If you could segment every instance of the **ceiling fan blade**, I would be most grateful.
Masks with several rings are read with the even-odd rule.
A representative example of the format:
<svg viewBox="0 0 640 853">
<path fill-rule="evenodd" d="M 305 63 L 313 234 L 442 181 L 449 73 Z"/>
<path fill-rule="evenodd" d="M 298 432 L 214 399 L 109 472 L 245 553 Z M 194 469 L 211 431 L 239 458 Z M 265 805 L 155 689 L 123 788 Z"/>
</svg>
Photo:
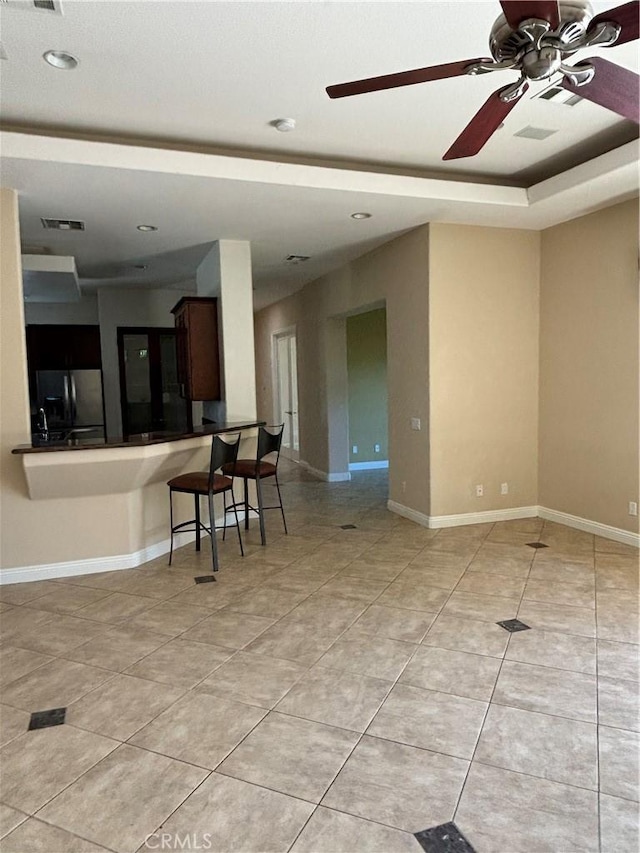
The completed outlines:
<svg viewBox="0 0 640 853">
<path fill-rule="evenodd" d="M 468 67 L 474 63 L 494 61 L 484 58 L 472 59 L 402 72 L 364 79 L 327 87 L 326 92 L 332 99 L 415 84 L 463 75 Z"/>
<path fill-rule="evenodd" d="M 574 85 L 564 76 L 562 86 L 566 89 L 597 104 L 613 111 L 636 123 L 640 123 L 640 76 L 634 72 L 599 57 L 593 57 L 583 61 L 592 65 L 595 70 L 595 74 L 591 82 L 581 86 Z"/>
<path fill-rule="evenodd" d="M 552 29 L 556 29 L 559 25 L 560 19 L 559 6 L 557 0 L 501 0 L 500 4 L 508 24 L 515 30 L 516 30 L 521 22 L 529 18 L 536 18 L 548 21 L 551 25 Z"/>
<path fill-rule="evenodd" d="M 491 95 L 445 154 L 442 160 L 448 160 L 468 157 L 477 154 L 515 106 L 527 90 L 529 86 L 525 84 L 521 95 L 508 102 L 500 100 L 500 95 L 503 90 L 498 90 Z"/>
<path fill-rule="evenodd" d="M 621 32 L 613 47 L 639 38 L 640 34 L 640 4 L 639 0 L 632 0 L 632 1 L 616 8 L 609 10 L 598 15 L 593 18 L 589 27 L 589 31 L 596 25 L 601 22 L 613 22 L 618 24 L 621 28 Z"/>
</svg>

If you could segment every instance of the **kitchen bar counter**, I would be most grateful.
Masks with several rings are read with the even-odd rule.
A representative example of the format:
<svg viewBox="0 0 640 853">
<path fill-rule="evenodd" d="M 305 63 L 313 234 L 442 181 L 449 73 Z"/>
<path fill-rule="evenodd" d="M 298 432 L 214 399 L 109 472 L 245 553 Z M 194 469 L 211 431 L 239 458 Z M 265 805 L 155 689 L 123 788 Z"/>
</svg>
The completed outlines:
<svg viewBox="0 0 640 853">
<path fill-rule="evenodd" d="M 186 433 L 156 432 L 144 433 L 130 436 L 126 439 L 119 437 L 111 439 L 84 438 L 78 437 L 71 438 L 65 441 L 47 441 L 35 439 L 31 445 L 27 444 L 17 446 L 12 450 L 12 454 L 30 454 L 47 453 L 59 451 L 98 450 L 112 448 L 140 448 L 172 442 L 205 437 L 228 432 L 235 432 L 259 427 L 265 425 L 266 421 L 240 421 L 212 424 L 198 427 L 192 432 Z"/>
</svg>

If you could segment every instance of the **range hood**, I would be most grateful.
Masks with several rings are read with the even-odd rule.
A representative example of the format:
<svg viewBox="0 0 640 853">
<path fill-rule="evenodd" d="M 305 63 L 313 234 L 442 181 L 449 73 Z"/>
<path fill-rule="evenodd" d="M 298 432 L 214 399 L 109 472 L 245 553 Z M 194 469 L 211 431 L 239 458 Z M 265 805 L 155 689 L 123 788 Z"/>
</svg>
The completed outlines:
<svg viewBox="0 0 640 853">
<path fill-rule="evenodd" d="M 61 303 L 78 301 L 81 295 L 76 268 L 75 259 L 70 256 L 63 256 L 23 254 L 22 259 L 23 281 L 23 293 L 25 302 Z"/>
</svg>

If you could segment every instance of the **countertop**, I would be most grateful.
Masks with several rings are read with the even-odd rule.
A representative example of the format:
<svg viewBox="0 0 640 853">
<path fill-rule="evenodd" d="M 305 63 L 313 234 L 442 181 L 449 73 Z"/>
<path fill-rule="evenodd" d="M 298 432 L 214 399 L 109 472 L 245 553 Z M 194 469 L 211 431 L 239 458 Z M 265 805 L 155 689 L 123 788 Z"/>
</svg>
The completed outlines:
<svg viewBox="0 0 640 853">
<path fill-rule="evenodd" d="M 11 451 L 15 454 L 26 454 L 108 448 L 142 447 L 194 438 L 199 438 L 227 432 L 235 432 L 265 425 L 266 421 L 238 421 L 212 424 L 198 427 L 192 432 L 184 433 L 162 432 L 154 432 L 132 435 L 125 439 L 121 437 L 104 439 L 88 438 L 73 438 L 66 441 L 43 441 L 35 439 L 33 443 L 20 445 Z"/>
</svg>

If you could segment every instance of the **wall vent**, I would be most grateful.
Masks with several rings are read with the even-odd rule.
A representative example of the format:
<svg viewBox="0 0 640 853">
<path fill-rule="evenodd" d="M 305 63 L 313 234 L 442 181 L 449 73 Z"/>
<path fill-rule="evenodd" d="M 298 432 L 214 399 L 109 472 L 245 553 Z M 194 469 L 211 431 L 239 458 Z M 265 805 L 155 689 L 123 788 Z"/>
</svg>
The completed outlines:
<svg viewBox="0 0 640 853">
<path fill-rule="evenodd" d="M 66 220 L 46 218 L 41 218 L 42 225 L 45 229 L 50 230 L 77 231 L 85 231 L 85 223 L 81 221 L 71 220 Z"/>
<path fill-rule="evenodd" d="M 292 264 L 296 264 L 304 262 L 308 260 L 310 256 L 307 256 L 291 254 L 285 258 L 285 261 Z"/>
<path fill-rule="evenodd" d="M 527 126 L 514 134 L 514 136 L 519 137 L 541 141 L 549 137 L 558 131 L 531 126 Z"/>
</svg>

